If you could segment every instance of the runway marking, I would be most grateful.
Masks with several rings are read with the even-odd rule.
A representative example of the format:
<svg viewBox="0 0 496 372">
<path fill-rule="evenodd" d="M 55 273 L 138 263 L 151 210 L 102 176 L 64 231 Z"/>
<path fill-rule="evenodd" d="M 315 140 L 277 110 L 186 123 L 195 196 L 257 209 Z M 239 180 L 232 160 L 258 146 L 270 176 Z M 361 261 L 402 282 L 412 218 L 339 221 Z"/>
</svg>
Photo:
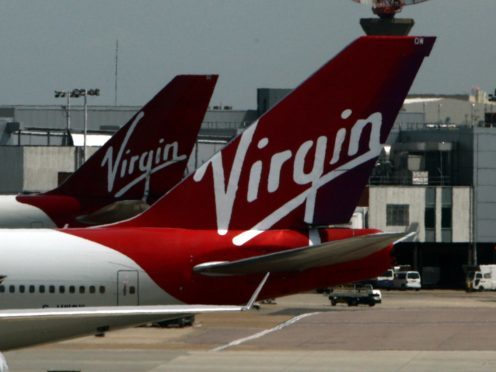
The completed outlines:
<svg viewBox="0 0 496 372">
<path fill-rule="evenodd" d="M 241 338 L 233 341 L 229 343 L 210 350 L 215 352 L 224 350 L 228 348 L 233 346 L 237 346 L 245 342 L 259 338 L 276 331 L 278 331 L 295 323 L 304 318 L 315 315 L 320 314 L 320 312 L 314 312 L 302 314 L 293 318 L 270 329 L 267 329 L 247 337 Z"/>
</svg>

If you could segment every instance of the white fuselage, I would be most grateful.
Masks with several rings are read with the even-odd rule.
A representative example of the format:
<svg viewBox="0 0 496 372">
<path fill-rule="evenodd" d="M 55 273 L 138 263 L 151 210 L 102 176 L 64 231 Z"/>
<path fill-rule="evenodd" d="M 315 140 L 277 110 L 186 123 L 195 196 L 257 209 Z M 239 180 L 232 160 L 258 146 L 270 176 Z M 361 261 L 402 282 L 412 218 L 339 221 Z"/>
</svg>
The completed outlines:
<svg viewBox="0 0 496 372">
<path fill-rule="evenodd" d="M 55 223 L 51 220 L 47 214 L 37 207 L 16 201 L 16 195 L 0 195 L 0 228 L 54 228 L 56 227 Z"/>
<path fill-rule="evenodd" d="M 128 257 L 110 248 L 94 242 L 55 230 L 45 229 L 2 229 L 0 233 L 0 277 L 5 277 L 0 285 L 0 309 L 5 309 L 78 307 L 91 306 L 139 305 L 178 304 L 179 302 L 160 288 L 139 265 Z"/>
</svg>

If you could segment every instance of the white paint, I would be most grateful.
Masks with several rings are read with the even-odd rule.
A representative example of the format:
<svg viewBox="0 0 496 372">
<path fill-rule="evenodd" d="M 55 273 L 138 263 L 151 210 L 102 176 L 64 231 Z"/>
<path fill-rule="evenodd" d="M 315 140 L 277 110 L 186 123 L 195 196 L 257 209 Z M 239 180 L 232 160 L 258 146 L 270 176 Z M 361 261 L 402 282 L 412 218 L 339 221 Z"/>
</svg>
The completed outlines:
<svg viewBox="0 0 496 372">
<path fill-rule="evenodd" d="M 334 149 L 333 156 L 330 163 L 331 165 L 336 164 L 339 160 L 341 156 L 341 154 L 342 146 L 346 137 L 347 132 L 345 128 L 340 128 L 337 133 L 336 136 Z"/>
<path fill-rule="evenodd" d="M 256 161 L 252 166 L 250 173 L 248 188 L 247 201 L 250 202 L 255 201 L 258 197 L 258 192 L 260 185 L 262 170 L 262 161 Z"/>
<path fill-rule="evenodd" d="M 382 150 L 382 145 L 380 142 L 380 135 L 382 124 L 382 113 L 374 113 L 366 119 L 362 120 L 358 120 L 351 130 L 351 136 L 350 143 L 348 151 L 348 156 L 353 156 L 358 153 L 360 140 L 364 130 L 365 126 L 369 125 L 372 127 L 370 136 L 369 141 L 369 149 L 371 150 L 378 147 Z"/>
<path fill-rule="evenodd" d="M 145 115 L 144 112 L 140 112 L 135 118 L 128 130 L 123 141 L 120 146 L 114 160 L 114 149 L 111 145 L 107 150 L 101 162 L 101 167 L 107 167 L 107 191 L 110 193 L 114 191 L 114 185 L 117 177 L 123 178 L 129 176 L 134 176 L 134 179 L 115 192 L 115 197 L 121 197 L 132 187 L 138 183 L 146 179 L 148 174 L 153 174 L 170 165 L 188 159 L 186 154 L 179 155 L 179 145 L 177 141 L 166 144 L 163 138 L 159 139 L 158 145 L 155 149 L 147 150 L 139 154 L 133 154 L 131 150 L 126 147 L 136 127 Z"/>
<path fill-rule="evenodd" d="M 241 134 L 234 160 L 228 180 L 227 189 L 224 177 L 224 169 L 222 155 L 222 151 L 217 154 L 195 172 L 193 179 L 197 182 L 201 181 L 206 172 L 208 165 L 211 165 L 214 179 L 214 193 L 216 206 L 217 226 L 219 235 L 223 235 L 227 234 L 228 229 L 232 214 L 233 207 L 239 183 L 242 168 L 247 151 L 257 127 L 258 121 L 249 127 Z"/>
<path fill-rule="evenodd" d="M 292 211 L 304 203 L 311 192 L 313 192 L 312 188 L 309 188 L 287 202 L 279 208 L 274 211 L 250 229 L 234 237 L 233 242 L 234 244 L 239 246 L 244 244 L 266 230 L 273 226 Z M 358 166 L 368 161 L 376 158 L 380 153 L 380 148 L 379 151 L 370 151 L 344 164 L 338 168 L 324 175 L 315 183 L 314 188 L 317 189 L 321 187 L 336 178 Z"/>
<path fill-rule="evenodd" d="M 282 169 L 283 165 L 292 157 L 292 152 L 289 150 L 287 150 L 276 154 L 272 157 L 270 167 L 268 181 L 267 191 L 270 193 L 276 192 L 279 187 Z"/>
<path fill-rule="evenodd" d="M 253 335 L 235 340 L 229 343 L 213 349 L 211 351 L 217 352 L 222 351 L 230 347 L 237 346 L 248 341 L 254 340 L 265 336 L 269 334 L 283 329 L 307 317 L 315 315 L 320 314 L 320 312 L 314 312 L 312 313 L 308 313 L 302 314 L 293 318 L 270 329 L 265 330 L 257 333 Z"/>
<path fill-rule="evenodd" d="M 16 195 L 0 195 L 0 228 L 54 228 L 56 227 L 55 223 L 51 220 L 45 212 L 38 208 L 29 204 L 21 203 L 16 200 Z"/>
<path fill-rule="evenodd" d="M 128 142 L 133 132 L 140 120 L 144 117 L 144 113 L 142 112 L 136 116 L 134 120 L 130 126 L 120 147 L 118 151 L 117 156 L 115 160 L 113 160 L 113 146 L 110 146 L 107 151 L 102 160 L 101 167 L 108 163 L 107 170 L 107 191 L 110 192 L 113 190 L 115 179 L 118 173 L 118 169 L 121 162 L 121 159 L 124 154 Z"/>
<path fill-rule="evenodd" d="M 414 40 L 414 44 L 417 45 L 424 45 L 424 38 L 422 37 L 416 37 Z"/>
<path fill-rule="evenodd" d="M 296 149 L 294 157 L 291 149 L 276 153 L 271 156 L 267 186 L 268 192 L 274 192 L 279 189 L 281 173 L 281 169 L 284 163 L 288 162 L 292 168 L 293 182 L 298 185 L 309 186 L 306 190 L 284 204 L 257 223 L 248 231 L 239 235 L 233 239 L 233 243 L 237 245 L 244 244 L 262 231 L 271 227 L 305 202 L 305 223 L 313 223 L 316 197 L 319 188 L 341 175 L 378 156 L 382 148 L 380 140 L 380 133 L 382 125 L 382 114 L 377 112 L 364 119 L 358 119 L 351 129 L 347 157 L 352 157 L 358 154 L 360 141 L 366 126 L 371 125 L 368 151 L 357 156 L 333 171 L 323 174 L 329 139 L 325 136 L 321 136 L 314 140 L 309 139 L 301 143 Z M 240 176 L 244 166 L 245 158 L 258 124 L 258 121 L 241 134 L 236 151 L 233 164 L 230 171 L 227 186 L 225 180 L 225 171 L 221 151 L 196 172 L 193 179 L 197 182 L 201 181 L 206 173 L 208 166 L 212 166 L 214 196 L 216 208 L 217 229 L 220 235 L 224 235 L 228 232 L 239 185 Z M 258 198 L 260 185 L 264 183 L 261 179 L 264 164 L 263 160 L 257 160 L 249 167 L 250 171 L 246 199 L 253 204 Z M 340 128 L 337 132 L 335 140 L 331 165 L 341 160 L 341 149 L 347 133 L 346 128 Z M 305 164 L 308 154 L 315 146 L 312 169 L 309 173 L 305 173 Z M 264 138 L 257 143 L 257 148 L 265 148 L 270 142 L 268 138 Z M 348 109 L 341 112 L 342 119 L 347 119 L 352 115 L 352 110 Z"/>
<path fill-rule="evenodd" d="M 138 264 L 128 257 L 103 245 L 55 230 L 48 229 L 18 230 L 2 229 L 0 233 L 0 275 L 5 277 L 2 283 L 4 291 L 0 292 L 0 350 L 9 350 L 91 334 L 102 327 L 110 327 L 111 330 L 168 319 L 173 319 L 185 314 L 213 312 L 235 312 L 247 310 L 246 306 L 185 305 L 162 290 Z M 137 292 L 139 296 L 139 306 L 116 306 L 119 289 L 118 273 L 123 270 L 137 272 L 139 276 Z M 7 369 L 5 361 L 0 354 L 0 371 Z M 89 286 L 96 286 L 96 293 L 89 293 Z M 77 293 L 70 293 L 69 286 L 74 286 Z M 85 286 L 85 293 L 79 293 L 79 286 Z M 100 293 L 99 286 L 105 286 L 105 293 Z M 63 286 L 66 290 L 60 293 L 59 286 Z M 51 286 L 55 287 L 55 292 L 48 291 Z M 26 291 L 20 293 L 21 284 Z M 29 290 L 32 285 L 35 289 L 34 293 Z M 16 291 L 9 291 L 12 285 Z M 44 286 L 44 290 L 40 292 L 40 286 Z"/>
<path fill-rule="evenodd" d="M 54 307 L 65 304 L 74 304 L 86 306 L 109 306 L 117 304 L 117 271 L 122 270 L 136 270 L 139 274 L 139 300 L 140 305 L 153 304 L 178 304 L 177 300 L 162 290 L 136 262 L 124 255 L 103 245 L 55 230 L 47 229 L 34 229 L 30 230 L 16 229 L 2 229 L 0 233 L 0 275 L 6 276 L 2 284 L 7 287 L 11 285 L 43 285 L 47 286 L 52 285 L 73 285 L 77 288 L 81 285 L 105 285 L 107 289 L 104 295 L 94 294 L 69 294 L 66 287 L 66 293 L 41 294 L 37 290 L 34 294 L 26 293 L 8 293 L 0 294 L 0 308 L 7 309 Z"/>
<path fill-rule="evenodd" d="M 268 145 L 269 141 L 270 140 L 266 137 L 263 138 L 259 141 L 257 146 L 258 146 L 259 149 L 263 149 L 264 148 Z"/>
<path fill-rule="evenodd" d="M 323 172 L 325 155 L 327 147 L 327 137 L 322 136 L 317 139 L 317 145 L 315 146 L 314 161 L 310 172 L 306 174 L 304 169 L 308 153 L 315 143 L 312 141 L 307 141 L 302 144 L 296 153 L 293 170 L 293 179 L 296 184 L 301 185 L 305 185 L 313 183 L 315 180 L 319 179 Z"/>
<path fill-rule="evenodd" d="M 341 115 L 341 118 L 344 120 L 348 119 L 351 115 L 352 114 L 352 110 L 350 109 L 346 109 L 348 110 L 344 110 Z"/>
</svg>

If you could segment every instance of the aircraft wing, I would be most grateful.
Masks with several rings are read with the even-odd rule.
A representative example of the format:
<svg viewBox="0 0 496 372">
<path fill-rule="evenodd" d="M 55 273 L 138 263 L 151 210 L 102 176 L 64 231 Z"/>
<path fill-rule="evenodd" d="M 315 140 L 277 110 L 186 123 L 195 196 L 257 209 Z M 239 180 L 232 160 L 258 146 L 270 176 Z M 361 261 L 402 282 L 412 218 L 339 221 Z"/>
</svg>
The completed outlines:
<svg viewBox="0 0 496 372">
<path fill-rule="evenodd" d="M 0 310 L 0 350 L 3 351 L 71 338 L 105 332 L 105 331 L 134 326 L 145 323 L 178 318 L 184 315 L 213 312 L 236 312 L 245 310 L 245 306 L 178 305 L 166 305 L 162 306 L 130 306 L 66 308 L 27 309 L 9 310 Z"/>
<path fill-rule="evenodd" d="M 88 335 L 154 322 L 170 319 L 174 319 L 184 316 L 202 313 L 221 312 L 237 312 L 250 310 L 267 280 L 269 275 L 267 273 L 256 289 L 246 305 L 242 306 L 218 305 L 167 305 L 145 306 L 118 306 L 96 307 L 62 308 L 26 309 L 8 310 L 0 310 L 0 350 L 5 351 L 50 342 Z"/>
<path fill-rule="evenodd" d="M 399 233 L 377 233 L 379 234 L 364 235 L 341 240 L 326 242 L 319 245 L 303 247 L 230 262 L 209 262 L 200 264 L 194 267 L 194 271 L 206 275 L 237 275 L 280 272 L 301 271 L 312 268 L 325 266 L 348 262 L 364 258 L 386 247 L 391 244 L 401 241 L 413 234 Z"/>
</svg>

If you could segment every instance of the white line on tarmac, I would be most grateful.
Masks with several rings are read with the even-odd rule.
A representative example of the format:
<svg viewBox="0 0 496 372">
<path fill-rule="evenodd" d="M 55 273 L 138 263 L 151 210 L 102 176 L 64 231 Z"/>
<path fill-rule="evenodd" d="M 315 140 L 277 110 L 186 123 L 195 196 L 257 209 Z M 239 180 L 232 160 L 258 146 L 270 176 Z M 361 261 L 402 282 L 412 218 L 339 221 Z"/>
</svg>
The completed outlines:
<svg viewBox="0 0 496 372">
<path fill-rule="evenodd" d="M 221 351 L 228 348 L 233 346 L 237 346 L 245 342 L 259 338 L 276 331 L 282 330 L 282 329 L 295 323 L 304 318 L 315 315 L 321 312 L 313 312 L 309 313 L 302 314 L 293 318 L 270 329 L 267 329 L 247 337 L 238 339 L 226 344 L 213 349 L 210 351 Z"/>
</svg>

